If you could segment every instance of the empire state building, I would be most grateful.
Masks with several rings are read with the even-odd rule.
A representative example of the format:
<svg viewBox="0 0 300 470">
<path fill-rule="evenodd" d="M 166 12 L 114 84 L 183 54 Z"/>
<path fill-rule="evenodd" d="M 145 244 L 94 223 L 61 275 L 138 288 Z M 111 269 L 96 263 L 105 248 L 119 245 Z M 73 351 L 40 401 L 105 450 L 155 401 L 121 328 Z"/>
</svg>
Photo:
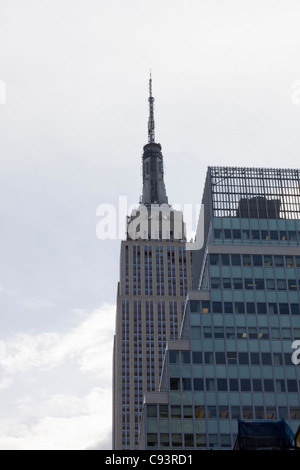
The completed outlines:
<svg viewBox="0 0 300 470">
<path fill-rule="evenodd" d="M 150 76 L 149 85 L 149 104 L 148 143 L 144 146 L 142 159 L 143 171 L 143 188 L 139 208 L 128 217 L 126 240 L 121 241 L 120 268 L 120 276 L 117 291 L 117 304 L 113 359 L 113 450 L 133 450 L 138 448 L 138 435 L 143 406 L 144 393 L 154 391 L 159 389 L 160 378 L 167 341 L 178 338 L 187 291 L 191 288 L 191 268 L 190 251 L 185 250 L 185 232 L 181 212 L 174 211 L 168 202 L 164 180 L 163 158 L 161 145 L 155 141 L 154 100 L 152 93 L 152 80 Z"/>
</svg>

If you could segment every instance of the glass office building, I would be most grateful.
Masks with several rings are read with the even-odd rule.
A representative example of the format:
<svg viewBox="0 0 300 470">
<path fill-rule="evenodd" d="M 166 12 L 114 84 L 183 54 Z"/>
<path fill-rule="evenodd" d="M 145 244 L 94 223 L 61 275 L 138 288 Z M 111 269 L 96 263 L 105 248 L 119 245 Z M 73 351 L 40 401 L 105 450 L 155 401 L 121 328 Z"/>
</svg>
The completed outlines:
<svg viewBox="0 0 300 470">
<path fill-rule="evenodd" d="M 145 394 L 143 418 L 140 430 L 140 449 L 231 449 L 235 441 L 239 418 L 246 420 L 285 419 L 295 433 L 300 423 L 300 366 L 293 363 L 293 342 L 300 339 L 300 174 L 299 170 L 209 167 L 203 196 L 204 222 L 204 243 L 202 248 L 193 254 L 194 289 L 188 293 L 180 338 L 168 342 L 159 392 Z"/>
</svg>

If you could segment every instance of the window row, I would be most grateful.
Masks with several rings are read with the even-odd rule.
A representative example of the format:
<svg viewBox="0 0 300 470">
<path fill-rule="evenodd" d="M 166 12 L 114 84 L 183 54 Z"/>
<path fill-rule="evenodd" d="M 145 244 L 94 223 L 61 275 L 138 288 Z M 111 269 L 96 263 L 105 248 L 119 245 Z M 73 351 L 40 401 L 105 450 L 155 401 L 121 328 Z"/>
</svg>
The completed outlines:
<svg viewBox="0 0 300 470">
<path fill-rule="evenodd" d="M 249 379 L 243 378 L 239 379 L 235 378 L 205 378 L 207 379 L 199 378 L 182 378 L 172 377 L 170 380 L 170 390 L 195 391 L 201 391 L 212 392 L 216 391 L 221 392 L 235 392 L 239 391 L 244 392 L 279 392 L 298 393 L 298 383 L 296 379 L 286 379 L 288 380 L 280 379 L 276 380 L 272 379 Z"/>
<path fill-rule="evenodd" d="M 196 434 L 186 433 L 182 435 L 181 433 L 172 433 L 170 437 L 168 433 L 160 433 L 160 435 L 153 433 L 147 433 L 147 447 L 166 448 L 172 447 L 173 448 L 195 448 L 207 447 L 206 436 L 202 434 Z M 228 440 L 227 435 L 223 447 L 231 447 L 230 434 Z M 215 439 L 212 440 L 215 442 Z"/>
<path fill-rule="evenodd" d="M 219 289 L 242 290 L 242 289 L 249 290 L 254 290 L 252 289 L 260 290 L 279 291 L 286 290 L 295 291 L 300 289 L 300 280 L 292 279 L 270 279 L 244 278 L 245 279 L 239 278 L 219 278 L 211 278 L 211 289 Z"/>
<path fill-rule="evenodd" d="M 242 255 L 238 254 L 210 254 L 210 266 L 235 266 L 272 267 L 272 266 L 277 267 L 296 268 L 300 268 L 300 256 L 266 255 L 254 255 L 246 254 Z"/>
<path fill-rule="evenodd" d="M 258 420 L 263 419 L 285 419 L 300 420 L 300 407 L 293 407 L 279 406 L 277 411 L 276 406 L 254 406 L 254 410 L 252 406 L 231 406 L 227 405 L 223 406 L 185 405 L 147 405 L 147 417 L 152 418 L 167 419 L 171 418 L 178 419 L 233 419 L 254 419 Z"/>
<path fill-rule="evenodd" d="M 169 351 L 169 360 L 170 364 L 180 364 L 184 365 L 191 364 L 199 365 L 204 364 L 208 365 L 217 364 L 217 365 L 224 364 L 233 365 L 231 364 L 250 365 L 271 365 L 278 366 L 283 365 L 288 366 L 293 364 L 292 359 L 292 349 L 290 353 L 285 353 L 255 352 L 247 353 L 249 352 L 241 352 L 231 351 L 223 352 L 181 351 L 181 355 L 179 351 Z"/>
<path fill-rule="evenodd" d="M 268 302 L 270 303 L 262 302 L 223 302 L 215 301 L 217 302 L 205 301 L 200 302 L 198 301 L 190 301 L 190 309 L 191 313 L 216 313 L 257 314 L 271 314 L 290 315 L 288 314 L 296 315 L 300 315 L 300 310 L 299 303 L 285 303 L 287 302 L 280 303 Z"/>
<path fill-rule="evenodd" d="M 220 241 L 235 240 L 256 241 L 261 241 L 288 242 L 297 243 L 300 239 L 300 232 L 292 230 L 274 230 L 242 229 L 220 229 L 216 228 L 214 231 L 214 239 Z"/>
<path fill-rule="evenodd" d="M 300 339 L 300 328 L 279 328 L 257 327 L 225 327 L 213 327 L 209 326 L 205 327 L 195 326 L 191 326 L 191 339 L 207 339 L 209 338 L 220 339 L 224 338 L 229 339 L 253 339 L 268 340 L 272 339 L 279 340 L 285 340 Z"/>
</svg>

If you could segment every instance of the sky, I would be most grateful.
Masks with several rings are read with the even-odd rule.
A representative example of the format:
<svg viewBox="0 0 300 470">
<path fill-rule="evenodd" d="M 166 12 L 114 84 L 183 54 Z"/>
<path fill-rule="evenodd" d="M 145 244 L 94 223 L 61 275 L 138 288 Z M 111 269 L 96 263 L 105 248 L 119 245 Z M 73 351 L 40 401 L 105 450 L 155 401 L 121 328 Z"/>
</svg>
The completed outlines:
<svg viewBox="0 0 300 470">
<path fill-rule="evenodd" d="M 200 203 L 207 166 L 246 166 L 299 168 L 300 76 L 300 4 L 296 0 L 1 0 L 0 9 L 0 450 L 107 450 L 111 448 L 111 366 L 117 284 L 119 275 L 120 234 L 125 233 L 120 220 L 115 238 L 97 238 L 98 208 L 110 203 L 118 213 L 120 197 L 131 205 L 138 202 L 141 192 L 141 156 L 147 137 L 149 71 L 152 70 L 155 105 L 156 139 L 163 147 L 166 187 L 170 203 L 195 207 Z"/>
</svg>

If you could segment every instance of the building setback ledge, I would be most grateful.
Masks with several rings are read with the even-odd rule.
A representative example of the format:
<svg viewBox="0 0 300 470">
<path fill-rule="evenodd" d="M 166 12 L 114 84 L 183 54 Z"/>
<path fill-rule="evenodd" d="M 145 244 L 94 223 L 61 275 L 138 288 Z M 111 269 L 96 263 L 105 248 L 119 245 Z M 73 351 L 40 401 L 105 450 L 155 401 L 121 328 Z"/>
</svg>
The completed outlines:
<svg viewBox="0 0 300 470">
<path fill-rule="evenodd" d="M 187 300 L 210 300 L 211 298 L 211 294 L 210 290 L 189 290 L 187 296 Z"/>
<path fill-rule="evenodd" d="M 146 392 L 144 396 L 144 404 L 168 404 L 169 402 L 169 395 L 168 393 L 160 392 Z"/>
<path fill-rule="evenodd" d="M 167 344 L 167 350 L 180 350 L 184 351 L 186 350 L 190 350 L 191 348 L 190 340 L 188 339 L 180 339 L 178 340 L 169 340 Z"/>
</svg>

